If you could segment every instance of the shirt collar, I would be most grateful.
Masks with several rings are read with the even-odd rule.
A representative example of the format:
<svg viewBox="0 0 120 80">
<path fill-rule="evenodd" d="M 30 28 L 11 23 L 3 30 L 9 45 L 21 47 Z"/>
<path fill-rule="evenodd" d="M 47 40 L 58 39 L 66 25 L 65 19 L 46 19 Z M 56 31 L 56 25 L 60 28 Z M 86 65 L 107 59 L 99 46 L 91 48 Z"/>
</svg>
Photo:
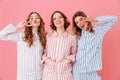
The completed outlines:
<svg viewBox="0 0 120 80">
<path fill-rule="evenodd" d="M 84 34 L 88 32 L 84 30 L 83 31 L 82 29 L 82 34 Z"/>
<path fill-rule="evenodd" d="M 60 36 L 62 36 L 66 37 L 68 34 L 68 32 L 66 31 Z M 58 36 L 58 34 L 55 30 L 53 33 L 53 36 Z"/>
</svg>

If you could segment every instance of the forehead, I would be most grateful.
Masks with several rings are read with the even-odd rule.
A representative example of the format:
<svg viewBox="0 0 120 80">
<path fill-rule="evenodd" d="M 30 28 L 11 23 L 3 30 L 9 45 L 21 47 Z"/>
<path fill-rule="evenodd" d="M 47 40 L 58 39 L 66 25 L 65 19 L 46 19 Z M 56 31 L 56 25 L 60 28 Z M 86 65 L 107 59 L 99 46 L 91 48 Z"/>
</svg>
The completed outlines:
<svg viewBox="0 0 120 80">
<path fill-rule="evenodd" d="M 75 17 L 75 21 L 79 21 L 78 20 L 85 17 L 80 16 L 76 16 L 78 17 Z"/>
<path fill-rule="evenodd" d="M 55 17 L 63 16 L 59 13 L 56 13 L 52 16 Z"/>
<path fill-rule="evenodd" d="M 30 17 L 39 17 L 38 14 L 34 13 L 30 15 L 32 16 Z"/>
</svg>

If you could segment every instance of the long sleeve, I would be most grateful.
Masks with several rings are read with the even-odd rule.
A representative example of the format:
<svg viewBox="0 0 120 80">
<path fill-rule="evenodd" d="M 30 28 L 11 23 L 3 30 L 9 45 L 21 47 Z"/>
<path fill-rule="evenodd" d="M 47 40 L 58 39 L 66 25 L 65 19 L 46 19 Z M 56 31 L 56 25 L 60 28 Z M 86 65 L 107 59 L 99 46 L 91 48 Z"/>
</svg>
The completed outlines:
<svg viewBox="0 0 120 80">
<path fill-rule="evenodd" d="M 101 29 L 102 33 L 104 33 L 108 30 L 116 23 L 117 19 L 117 17 L 115 16 L 100 16 L 102 17 L 98 17 L 96 18 L 98 22 L 96 23 L 100 24 L 98 23 L 103 23 Z"/>
<path fill-rule="evenodd" d="M 73 63 L 75 60 L 75 56 L 77 52 L 77 40 L 75 35 L 72 41 L 71 51 L 70 55 L 65 58 L 72 60 Z"/>
<path fill-rule="evenodd" d="M 47 55 L 47 48 L 48 44 L 46 42 L 46 49 L 45 49 L 43 54 L 42 57 L 41 63 L 44 64 L 44 63 L 49 57 Z M 48 38 L 48 35 L 46 35 L 46 38 Z"/>
<path fill-rule="evenodd" d="M 18 33 L 14 32 L 18 29 L 17 28 L 15 25 L 11 24 L 10 24 L 1 31 L 0 32 L 0 39 L 3 40 L 17 41 L 19 40 L 19 36 Z"/>
<path fill-rule="evenodd" d="M 44 64 L 44 62 L 50 57 L 47 56 L 47 52 L 45 48 L 44 53 L 42 57 L 41 63 Z"/>
</svg>

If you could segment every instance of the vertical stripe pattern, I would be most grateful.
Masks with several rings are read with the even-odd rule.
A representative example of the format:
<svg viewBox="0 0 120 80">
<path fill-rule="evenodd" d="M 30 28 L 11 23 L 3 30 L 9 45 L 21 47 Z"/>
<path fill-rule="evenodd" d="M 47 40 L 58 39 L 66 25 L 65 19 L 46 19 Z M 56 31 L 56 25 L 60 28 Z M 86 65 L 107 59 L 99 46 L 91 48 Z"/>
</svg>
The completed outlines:
<svg viewBox="0 0 120 80">
<path fill-rule="evenodd" d="M 114 25 L 117 20 L 117 17 L 115 16 L 100 16 L 102 17 L 97 17 L 98 24 L 101 23 L 103 23 L 99 26 L 94 26 L 95 33 L 91 33 L 86 31 L 82 31 L 82 35 L 78 41 L 78 51 L 76 57 L 76 61 L 73 66 L 73 75 L 75 80 L 81 80 L 79 79 L 83 76 L 77 76 L 78 77 L 80 78 L 76 78 L 76 74 L 77 75 L 84 73 L 86 73 L 87 75 L 87 73 L 99 70 L 103 69 L 102 68 L 102 40 L 105 33 L 106 32 Z M 90 80 L 88 79 L 81 79 L 84 80 Z"/>
<path fill-rule="evenodd" d="M 78 74 L 74 76 L 74 80 L 101 80 L 101 78 L 98 74 L 98 73 L 94 71 L 95 72 L 82 73 L 78 73 Z"/>
<path fill-rule="evenodd" d="M 48 37 L 47 35 L 47 40 L 46 55 L 42 57 L 44 58 L 50 58 L 56 62 L 50 62 L 46 64 L 44 64 L 43 75 L 43 80 L 66 80 L 70 79 L 68 80 L 73 80 L 71 71 L 72 69 L 72 65 L 65 62 L 63 60 L 67 58 L 68 59 L 72 60 L 73 62 L 75 61 L 76 47 L 76 36 L 71 34 L 68 32 L 67 31 L 62 34 L 64 35 L 58 35 L 58 34 L 55 30 L 52 35 L 53 36 Z"/>
<path fill-rule="evenodd" d="M 14 26 L 16 25 L 10 24 L 0 32 L 0 38 L 1 40 L 5 40 L 16 41 L 17 43 L 17 80 L 40 80 L 42 77 L 42 71 L 41 58 L 43 50 L 42 49 L 40 41 L 39 43 L 39 38 L 37 34 L 38 33 L 34 33 L 35 40 L 33 44 L 34 45 L 29 48 L 27 43 L 23 41 L 22 36 L 23 38 L 24 34 L 23 32 L 18 33 L 14 32 L 18 29 Z"/>
</svg>

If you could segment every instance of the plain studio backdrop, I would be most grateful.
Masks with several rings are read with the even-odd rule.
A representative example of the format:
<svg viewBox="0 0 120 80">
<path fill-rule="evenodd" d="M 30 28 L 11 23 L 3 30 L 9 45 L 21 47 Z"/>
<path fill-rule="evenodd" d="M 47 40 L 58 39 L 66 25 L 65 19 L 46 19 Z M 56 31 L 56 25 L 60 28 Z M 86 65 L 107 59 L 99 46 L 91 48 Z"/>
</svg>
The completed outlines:
<svg viewBox="0 0 120 80">
<path fill-rule="evenodd" d="M 116 24 L 105 34 L 103 41 L 102 52 L 103 68 L 104 69 L 99 72 L 100 76 L 101 74 L 102 80 L 120 80 L 120 19 L 119 21 L 120 13 L 120 0 L 0 0 L 0 31 L 10 23 L 12 23 L 16 24 L 21 21 L 24 21 L 30 12 L 34 11 L 39 12 L 45 22 L 45 28 L 47 32 L 50 28 L 49 23 L 50 25 L 50 17 L 54 10 L 59 10 L 65 13 L 67 16 L 70 22 L 72 21 L 72 17 L 75 12 L 79 10 L 84 11 L 87 15 L 95 17 L 105 15 L 113 15 L 118 16 L 118 20 Z M 5 41 L 1 41 L 0 39 L 0 80 L 16 80 L 17 56 L 16 44 L 15 42 Z M 71 29 L 72 25 L 71 24 L 69 29 Z"/>
</svg>

